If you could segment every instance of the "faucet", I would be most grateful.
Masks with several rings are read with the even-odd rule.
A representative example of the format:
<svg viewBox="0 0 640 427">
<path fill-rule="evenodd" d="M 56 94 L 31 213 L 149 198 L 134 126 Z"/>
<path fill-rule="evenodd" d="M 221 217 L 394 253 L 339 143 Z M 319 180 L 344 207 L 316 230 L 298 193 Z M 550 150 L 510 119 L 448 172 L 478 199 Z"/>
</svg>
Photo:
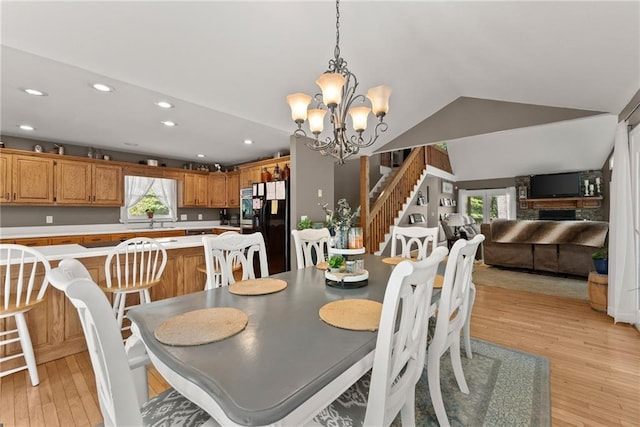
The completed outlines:
<svg viewBox="0 0 640 427">
<path fill-rule="evenodd" d="M 150 219 L 150 224 L 149 228 L 153 229 L 154 227 L 153 228 L 154 224 L 154 220 L 152 216 Z"/>
</svg>

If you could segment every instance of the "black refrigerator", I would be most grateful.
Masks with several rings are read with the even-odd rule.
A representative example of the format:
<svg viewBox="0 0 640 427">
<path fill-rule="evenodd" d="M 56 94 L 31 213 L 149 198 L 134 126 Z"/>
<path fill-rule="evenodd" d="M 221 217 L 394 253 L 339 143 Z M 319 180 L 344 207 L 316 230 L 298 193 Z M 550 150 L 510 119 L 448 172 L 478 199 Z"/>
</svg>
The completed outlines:
<svg viewBox="0 0 640 427">
<path fill-rule="evenodd" d="M 243 233 L 261 232 L 265 241 L 269 268 L 269 273 L 273 274 L 290 270 L 290 221 L 289 188 L 289 181 L 276 181 L 272 182 L 255 183 L 252 187 L 253 197 L 253 218 L 251 227 L 243 228 Z"/>
</svg>

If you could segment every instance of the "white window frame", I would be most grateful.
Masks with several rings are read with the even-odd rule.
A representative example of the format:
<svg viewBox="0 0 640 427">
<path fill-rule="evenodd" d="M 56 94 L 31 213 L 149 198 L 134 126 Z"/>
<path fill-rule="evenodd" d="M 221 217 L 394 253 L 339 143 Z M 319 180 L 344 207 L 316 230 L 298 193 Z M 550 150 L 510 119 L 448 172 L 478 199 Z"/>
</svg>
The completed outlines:
<svg viewBox="0 0 640 427">
<path fill-rule="evenodd" d="M 490 214 L 490 199 L 494 196 L 507 196 L 507 219 L 516 219 L 516 191 L 515 187 L 505 187 L 507 188 L 471 190 L 459 190 L 458 199 L 459 211 L 466 215 L 467 209 L 467 203 L 468 197 L 479 197 L 483 198 L 483 223 L 488 223 L 491 221 Z"/>
<path fill-rule="evenodd" d="M 133 216 L 129 215 L 129 208 L 137 203 L 140 199 L 128 206 L 128 201 L 134 196 L 126 193 L 132 188 L 127 181 L 128 178 L 141 179 L 145 179 L 153 181 L 148 189 L 152 188 L 156 189 L 156 195 L 164 189 L 167 193 L 165 204 L 169 209 L 169 214 L 160 215 L 156 213 L 153 218 L 153 222 L 173 222 L 177 221 L 177 181 L 172 179 L 164 178 L 129 176 L 124 176 L 125 185 L 124 204 L 120 211 L 120 222 L 125 224 L 132 223 L 147 223 L 151 221 L 147 216 Z M 165 182 L 164 187 L 158 187 L 158 182 Z"/>
</svg>

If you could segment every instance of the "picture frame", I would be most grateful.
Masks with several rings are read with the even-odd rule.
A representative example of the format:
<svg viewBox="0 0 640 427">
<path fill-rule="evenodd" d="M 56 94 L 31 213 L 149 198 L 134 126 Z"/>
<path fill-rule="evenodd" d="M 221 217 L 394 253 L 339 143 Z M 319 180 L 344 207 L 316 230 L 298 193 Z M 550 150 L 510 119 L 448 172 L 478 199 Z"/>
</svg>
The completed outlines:
<svg viewBox="0 0 640 427">
<path fill-rule="evenodd" d="M 520 186 L 518 189 L 518 196 L 520 200 L 527 199 L 527 187 L 525 186 Z"/>
<path fill-rule="evenodd" d="M 453 183 L 445 181 L 443 181 L 442 184 L 442 193 L 453 194 L 454 189 L 453 184 Z"/>
<path fill-rule="evenodd" d="M 421 191 L 418 192 L 417 201 L 417 205 L 419 206 L 423 206 L 427 205 L 427 200 Z"/>
<path fill-rule="evenodd" d="M 422 213 L 412 213 L 411 215 L 410 213 L 408 220 L 409 220 L 409 224 L 423 223 L 427 221 Z"/>
</svg>

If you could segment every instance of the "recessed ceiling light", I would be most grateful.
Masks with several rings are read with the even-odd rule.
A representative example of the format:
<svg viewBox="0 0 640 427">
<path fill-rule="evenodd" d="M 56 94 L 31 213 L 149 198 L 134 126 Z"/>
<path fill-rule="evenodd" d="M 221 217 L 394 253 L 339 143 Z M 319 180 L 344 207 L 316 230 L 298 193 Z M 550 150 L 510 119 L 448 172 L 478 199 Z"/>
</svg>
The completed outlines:
<svg viewBox="0 0 640 427">
<path fill-rule="evenodd" d="M 155 103 L 158 107 L 166 109 L 169 109 L 174 107 L 174 105 L 166 101 L 160 101 Z"/>
<path fill-rule="evenodd" d="M 246 138 L 243 142 L 245 143 L 243 144 L 253 144 L 253 140 L 247 139 Z"/>
<path fill-rule="evenodd" d="M 36 129 L 32 126 L 27 124 L 22 124 L 18 126 L 20 127 L 19 128 L 26 131 L 32 131 Z"/>
<path fill-rule="evenodd" d="M 161 123 L 168 127 L 172 127 L 177 126 L 177 123 L 176 123 L 172 121 L 161 121 Z"/>
<path fill-rule="evenodd" d="M 202 158 L 207 157 L 203 154 L 197 154 L 196 156 L 199 158 Z"/>
<path fill-rule="evenodd" d="M 95 83 L 97 84 L 93 84 L 92 87 L 97 90 L 103 92 L 111 92 L 115 90 L 115 89 L 105 84 L 99 83 Z"/>
<path fill-rule="evenodd" d="M 138 146 L 138 144 L 137 143 L 125 142 L 124 141 L 124 145 L 131 146 Z"/>
<path fill-rule="evenodd" d="M 48 94 L 42 91 L 36 89 L 28 88 L 23 88 L 25 89 L 21 89 L 21 90 L 30 95 L 37 96 L 47 96 Z"/>
</svg>

